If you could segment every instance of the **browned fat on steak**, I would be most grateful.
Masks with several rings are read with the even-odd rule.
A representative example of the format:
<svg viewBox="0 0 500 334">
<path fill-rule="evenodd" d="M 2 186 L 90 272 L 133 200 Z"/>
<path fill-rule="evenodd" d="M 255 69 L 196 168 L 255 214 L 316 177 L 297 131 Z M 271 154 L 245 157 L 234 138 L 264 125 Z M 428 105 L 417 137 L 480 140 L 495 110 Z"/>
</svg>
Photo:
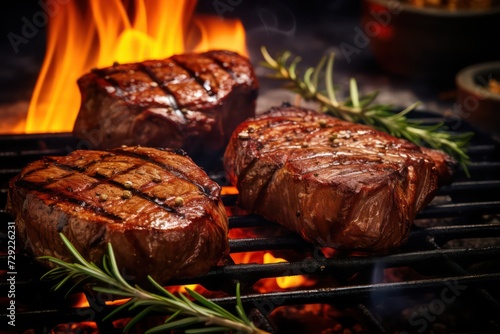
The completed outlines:
<svg viewBox="0 0 500 334">
<path fill-rule="evenodd" d="M 255 114 L 255 103 L 258 90 L 258 83 L 251 64 L 248 59 L 234 52 L 226 51 L 211 51 L 203 53 L 194 53 L 175 55 L 166 59 L 119 65 L 95 70 L 81 77 L 78 82 L 82 98 L 81 106 L 73 130 L 76 136 L 87 141 L 92 148 L 106 149 L 126 145 L 138 145 L 156 147 L 182 148 L 193 156 L 215 151 L 222 153 L 233 131 L 239 123 Z"/>
<path fill-rule="evenodd" d="M 231 181 L 239 189 L 239 204 L 244 208 L 285 226 L 301 235 L 305 240 L 319 245 L 349 250 L 379 251 L 400 246 L 407 240 L 411 224 L 419 211 L 431 200 L 437 189 L 438 169 L 432 156 L 423 153 L 418 146 L 363 125 L 347 122 L 309 110 L 283 106 L 243 122 L 234 132 L 224 156 L 224 164 Z M 439 163 L 447 163 L 452 160 L 444 153 L 432 151 Z M 439 170 L 444 174 L 449 174 L 451 170 L 446 166 Z"/>
<path fill-rule="evenodd" d="M 70 240 L 86 259 L 100 263 L 108 242 L 112 243 L 118 264 L 128 278 L 143 282 L 148 274 L 160 282 L 164 282 L 171 278 L 192 277 L 209 271 L 228 251 L 228 223 L 225 209 L 220 199 L 220 187 L 187 156 L 173 151 L 139 147 L 125 147 L 106 151 L 79 150 L 65 156 L 46 157 L 25 167 L 20 174 L 11 180 L 8 196 L 7 210 L 15 218 L 20 241 L 36 256 L 49 255 L 67 261 L 74 261 L 59 236 L 60 231 Z"/>
</svg>

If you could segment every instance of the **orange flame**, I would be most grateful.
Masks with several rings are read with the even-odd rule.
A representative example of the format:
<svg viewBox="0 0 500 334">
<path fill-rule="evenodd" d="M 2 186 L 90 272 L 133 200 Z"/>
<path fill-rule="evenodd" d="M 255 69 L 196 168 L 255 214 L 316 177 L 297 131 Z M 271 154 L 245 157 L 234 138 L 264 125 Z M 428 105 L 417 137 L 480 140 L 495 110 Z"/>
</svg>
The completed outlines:
<svg viewBox="0 0 500 334">
<path fill-rule="evenodd" d="M 221 190 L 221 195 L 237 195 L 238 193 L 238 191 L 236 187 L 232 186 L 223 186 Z"/>
<path fill-rule="evenodd" d="M 225 49 L 234 51 L 247 56 L 244 29 L 240 21 L 193 14 L 196 6 L 196 0 L 165 1 L 161 0 L 111 0 L 107 1 L 89 0 L 85 2 L 71 1 L 60 5 L 58 12 L 51 19 L 48 26 L 46 55 L 30 103 L 25 129 L 25 133 L 56 132 L 71 132 L 79 109 L 81 98 L 76 82 L 79 77 L 92 69 L 110 66 L 115 62 L 124 63 L 165 58 L 175 54 L 193 51 L 199 52 L 211 49 Z"/>
<path fill-rule="evenodd" d="M 304 275 L 292 275 L 288 276 L 261 279 L 254 284 L 254 288 L 261 293 L 264 293 L 279 290 L 293 289 L 294 288 L 311 286 L 315 284 L 316 280 L 309 278 Z M 233 261 L 237 264 L 246 264 L 250 263 L 265 264 L 288 262 L 286 259 L 276 257 L 269 252 L 261 251 L 255 252 L 247 252 L 231 254 Z"/>
<path fill-rule="evenodd" d="M 261 285 L 259 289 L 260 292 L 269 292 L 275 289 L 268 290 L 275 281 L 276 285 L 281 289 L 288 289 L 300 287 L 309 286 L 315 283 L 315 281 L 310 279 L 303 275 L 294 275 L 292 276 L 285 276 L 262 280 Z M 266 252 L 263 258 L 263 264 L 272 263 L 289 262 L 284 259 L 275 257 L 270 253 Z M 264 283 L 269 280 L 271 282 Z"/>
</svg>

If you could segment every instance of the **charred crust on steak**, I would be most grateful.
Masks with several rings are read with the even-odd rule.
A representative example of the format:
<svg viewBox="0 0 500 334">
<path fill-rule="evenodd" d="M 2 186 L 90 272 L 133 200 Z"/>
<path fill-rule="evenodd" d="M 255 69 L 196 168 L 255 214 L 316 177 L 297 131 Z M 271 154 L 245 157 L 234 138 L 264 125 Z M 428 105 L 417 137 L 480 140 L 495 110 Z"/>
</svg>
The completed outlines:
<svg viewBox="0 0 500 334">
<path fill-rule="evenodd" d="M 215 154 L 221 154 L 225 147 L 233 130 L 239 123 L 255 114 L 256 99 L 258 91 L 258 83 L 250 61 L 234 52 L 217 50 L 203 53 L 180 54 L 161 60 L 150 60 L 139 63 L 123 64 L 95 70 L 79 78 L 78 83 L 83 98 L 73 131 L 76 137 L 86 140 L 96 149 L 107 149 L 117 147 L 123 144 L 156 147 L 183 148 L 198 163 L 204 165 Z"/>
<path fill-rule="evenodd" d="M 289 106 L 274 107 L 240 124 L 235 130 L 224 155 L 224 165 L 229 179 L 239 190 L 238 203 L 245 209 L 263 216 L 269 220 L 278 222 L 296 232 L 310 242 L 329 247 L 373 251 L 379 251 L 400 246 L 407 240 L 410 226 L 419 211 L 430 202 L 437 190 L 439 181 L 450 177 L 450 157 L 439 151 L 431 152 L 403 139 L 399 139 L 367 126 L 343 121 L 311 110 Z M 251 127 L 256 130 L 244 140 L 240 140 L 240 134 Z"/>
<path fill-rule="evenodd" d="M 73 244 L 89 261 L 100 262 L 105 251 L 107 242 L 112 242 L 119 265 L 134 275 L 137 281 L 146 281 L 147 274 L 162 282 L 172 278 L 192 277 L 205 273 L 229 252 L 227 214 L 220 198 L 220 187 L 187 156 L 178 154 L 171 150 L 161 150 L 144 147 L 123 147 L 107 151 L 75 151 L 65 156 L 47 157 L 29 164 L 15 177 L 10 180 L 6 209 L 15 219 L 20 242 L 36 256 L 47 255 L 54 256 L 64 261 L 71 261 L 71 256 L 57 234 L 64 233 Z M 162 182 L 154 182 L 157 176 Z"/>
<path fill-rule="evenodd" d="M 158 87 L 162 89 L 165 93 L 167 98 L 168 98 L 169 102 L 168 104 L 175 110 L 179 110 L 178 103 L 169 87 L 162 82 L 160 78 L 157 77 L 157 76 L 151 68 L 144 64 L 139 64 L 139 68 L 147 74 L 152 80 L 150 84 L 151 87 Z M 156 85 L 151 85 L 154 83 Z M 135 70 L 134 73 L 130 73 L 135 74 Z"/>
<path fill-rule="evenodd" d="M 200 72 L 191 68 L 189 64 L 190 63 L 184 62 L 182 57 L 176 56 L 171 57 L 175 64 L 186 71 L 190 76 L 194 78 L 194 79 L 199 85 L 202 88 L 206 91 L 209 96 L 214 96 L 215 94 L 210 84 L 210 81 L 202 79 L 200 76 Z"/>
<path fill-rule="evenodd" d="M 15 187 L 33 191 L 35 191 L 39 197 L 46 200 L 48 205 L 53 206 L 60 202 L 65 202 L 73 204 L 78 206 L 85 210 L 112 220 L 118 222 L 123 220 L 122 218 L 106 211 L 106 210 L 101 207 L 94 205 L 82 200 L 70 196 L 65 192 L 60 192 L 56 190 L 46 188 L 47 183 L 35 183 L 20 179 L 15 181 Z"/>
<path fill-rule="evenodd" d="M 111 151 L 130 156 L 138 158 L 143 160 L 154 164 L 162 168 L 170 171 L 176 174 L 176 176 L 185 180 L 191 182 L 195 185 L 206 195 L 210 198 L 214 200 L 219 197 L 220 193 L 220 187 L 216 186 L 207 187 L 194 181 L 187 176 L 182 169 L 173 169 L 172 166 L 169 166 L 155 159 L 154 157 L 147 155 L 128 150 L 118 148 Z M 174 153 L 181 156 L 188 157 L 183 150 L 174 150 L 170 149 L 165 151 Z"/>
</svg>

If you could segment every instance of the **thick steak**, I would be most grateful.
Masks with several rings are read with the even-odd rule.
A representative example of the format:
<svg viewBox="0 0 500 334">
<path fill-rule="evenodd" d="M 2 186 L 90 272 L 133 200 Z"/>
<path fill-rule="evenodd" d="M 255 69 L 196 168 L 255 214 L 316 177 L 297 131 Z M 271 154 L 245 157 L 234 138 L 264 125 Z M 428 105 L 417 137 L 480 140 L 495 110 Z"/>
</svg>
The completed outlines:
<svg viewBox="0 0 500 334">
<path fill-rule="evenodd" d="M 6 210 L 15 218 L 20 239 L 35 256 L 50 255 L 66 261 L 73 261 L 58 234 L 62 232 L 88 260 L 99 263 L 106 249 L 106 244 L 111 241 L 119 265 L 127 276 L 142 282 L 148 274 L 161 282 L 174 278 L 192 277 L 207 272 L 228 250 L 228 223 L 225 209 L 219 197 L 220 187 L 186 155 L 172 151 L 138 147 L 124 147 L 106 151 L 95 151 L 87 150 L 75 151 L 67 156 L 50 157 L 31 163 L 17 176 L 11 180 Z"/>
<path fill-rule="evenodd" d="M 175 55 L 166 59 L 119 65 L 101 69 L 96 69 L 80 78 L 78 82 L 82 97 L 81 106 L 73 130 L 76 136 L 88 142 L 88 147 L 104 149 L 128 145 L 139 145 L 157 147 L 182 148 L 194 157 L 214 151 L 223 152 L 231 134 L 238 124 L 247 118 L 255 115 L 255 105 L 258 89 L 258 83 L 251 64 L 248 59 L 230 51 L 211 51 L 203 53 Z"/>
<path fill-rule="evenodd" d="M 353 250 L 375 251 L 396 247 L 404 243 L 407 239 L 411 225 L 416 215 L 432 198 L 437 188 L 438 170 L 432 157 L 422 152 L 418 146 L 363 125 L 347 122 L 309 110 L 285 106 L 276 108 L 242 123 L 233 134 L 224 156 L 225 167 L 231 181 L 239 189 L 239 204 L 244 208 L 285 226 L 301 235 L 305 240 L 323 246 Z M 436 157 L 443 157 L 439 163 L 445 163 L 451 159 L 444 154 L 434 150 Z M 448 174 L 448 168 L 441 168 L 443 174 Z"/>
</svg>

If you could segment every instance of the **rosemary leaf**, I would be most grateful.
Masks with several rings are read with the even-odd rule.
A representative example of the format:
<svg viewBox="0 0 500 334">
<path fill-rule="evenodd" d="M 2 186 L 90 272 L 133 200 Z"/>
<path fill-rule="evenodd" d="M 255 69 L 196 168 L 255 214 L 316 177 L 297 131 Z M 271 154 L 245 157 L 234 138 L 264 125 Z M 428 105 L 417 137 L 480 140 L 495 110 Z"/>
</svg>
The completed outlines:
<svg viewBox="0 0 500 334">
<path fill-rule="evenodd" d="M 128 301 L 119 306 L 109 313 L 103 318 L 103 321 L 106 321 L 111 319 L 116 315 L 123 310 L 128 308 L 131 304 L 133 304 L 135 300 L 133 299 L 132 299 Z"/>
<path fill-rule="evenodd" d="M 83 265 L 85 266 L 89 266 L 89 264 L 84 258 L 76 249 L 71 243 L 64 235 L 65 234 L 60 233 L 60 236 L 63 242 L 68 249 L 76 259 L 79 262 Z"/>
<path fill-rule="evenodd" d="M 68 281 L 73 278 L 73 275 L 69 275 L 65 277 L 58 283 L 58 284 L 53 287 L 54 292 L 55 291 L 58 290 Z"/>
<path fill-rule="evenodd" d="M 360 106 L 359 96 L 357 84 L 355 79 L 351 77 L 350 82 L 350 88 L 351 98 L 352 104 L 354 108 L 359 108 Z"/>
<path fill-rule="evenodd" d="M 157 307 L 156 305 L 152 305 L 145 308 L 133 317 L 127 324 L 124 328 L 123 331 L 125 333 L 129 332 L 133 327 L 136 324 L 145 317 L 151 312 L 154 311 Z"/>
<path fill-rule="evenodd" d="M 111 267 L 110 269 L 109 262 L 109 258 L 107 254 L 105 254 L 103 258 L 103 263 L 102 263 L 104 271 L 107 275 L 111 276 L 112 274 Z"/>
<path fill-rule="evenodd" d="M 208 309 L 213 310 L 217 313 L 224 314 L 227 319 L 232 319 L 230 320 L 238 321 L 239 319 L 225 309 L 213 302 L 207 299 L 198 293 L 190 289 L 186 288 L 186 289 L 190 295 L 191 296 L 197 300 L 200 304 L 204 306 Z"/>
<path fill-rule="evenodd" d="M 134 297 L 134 294 L 130 292 L 126 292 L 122 290 L 118 289 L 109 288 L 96 286 L 92 288 L 94 291 L 112 295 L 114 296 L 127 297 Z"/>
<path fill-rule="evenodd" d="M 237 305 L 236 310 L 238 317 L 192 290 L 187 292 L 195 299 L 194 303 L 181 293 L 178 297 L 169 292 L 151 277 L 147 278 L 161 294 L 146 291 L 137 285 L 132 286 L 123 278 L 117 265 L 112 246 L 108 243 L 108 253 L 103 256 L 102 269 L 96 264 L 86 260 L 63 234 L 59 235 L 78 263 L 69 263 L 50 256 L 39 257 L 53 263 L 56 267 L 43 275 L 41 279 L 55 279 L 59 281 L 53 289 L 58 290 L 71 281 L 78 280 L 70 290 L 83 281 L 90 280 L 92 289 L 97 292 L 110 294 L 114 296 L 131 298 L 103 318 L 109 320 L 123 310 L 127 309 L 131 312 L 136 312 L 125 328 L 125 332 L 129 330 L 139 321 L 153 312 L 168 316 L 164 324 L 152 328 L 146 333 L 159 333 L 171 329 L 183 328 L 198 324 L 207 327 L 193 329 L 192 333 L 204 333 L 226 331 L 261 334 L 268 333 L 255 327 L 243 312 L 239 291 L 239 283 L 237 287 Z"/>
<path fill-rule="evenodd" d="M 111 272 L 115 279 L 117 279 L 120 284 L 123 285 L 124 288 L 128 289 L 132 289 L 132 288 L 125 280 L 121 275 L 120 271 L 116 262 L 116 261 L 112 247 L 110 243 L 108 243 L 108 252 L 110 267 Z"/>
<path fill-rule="evenodd" d="M 320 61 L 316 67 L 312 69 L 314 69 L 312 77 L 312 83 L 315 88 L 315 92 L 316 91 L 319 86 L 319 79 L 320 75 L 322 72 L 325 65 L 327 59 L 326 57 L 322 57 Z"/>
<path fill-rule="evenodd" d="M 295 79 L 296 77 L 296 68 L 298 64 L 301 60 L 301 58 L 300 57 L 296 57 L 292 62 L 290 65 L 289 70 L 290 76 Z"/>
<path fill-rule="evenodd" d="M 332 106 L 337 106 L 338 104 L 335 94 L 335 92 L 333 82 L 333 70 L 334 58 L 334 54 L 332 53 L 328 59 L 326 69 L 326 88 L 328 93 L 328 97 L 331 102 Z"/>
<path fill-rule="evenodd" d="M 243 319 L 248 325 L 253 326 L 253 324 L 248 318 L 245 312 L 244 313 L 244 308 L 242 303 L 241 301 L 240 288 L 240 284 L 238 281 L 236 288 L 236 296 L 237 302 L 236 309 L 241 319 Z"/>
<path fill-rule="evenodd" d="M 67 291 L 65 295 L 66 299 L 76 287 L 81 286 L 81 285 L 88 277 L 83 276 L 82 278 L 81 278 L 72 285 Z"/>
<path fill-rule="evenodd" d="M 172 321 L 178 316 L 181 314 L 181 310 L 178 310 L 175 312 L 166 319 L 164 323 L 167 323 Z"/>
<path fill-rule="evenodd" d="M 167 297 L 173 300 L 177 300 L 179 301 L 181 300 L 167 290 L 157 282 L 152 277 L 148 275 L 148 277 L 147 277 L 150 283 L 151 283 L 163 294 Z"/>
<path fill-rule="evenodd" d="M 304 82 L 307 86 L 308 88 L 311 92 L 315 92 L 316 91 L 316 87 L 313 82 L 311 78 L 315 71 L 314 68 L 311 67 L 307 69 L 304 75 Z"/>
</svg>

